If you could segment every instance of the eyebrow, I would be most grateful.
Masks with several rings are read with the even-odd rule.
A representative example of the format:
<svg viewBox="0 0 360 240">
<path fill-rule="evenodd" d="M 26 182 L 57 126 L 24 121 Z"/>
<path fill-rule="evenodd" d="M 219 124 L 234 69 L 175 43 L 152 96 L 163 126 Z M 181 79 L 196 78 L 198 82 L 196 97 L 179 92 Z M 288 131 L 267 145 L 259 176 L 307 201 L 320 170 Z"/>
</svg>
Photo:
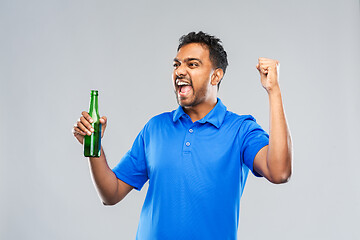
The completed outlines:
<svg viewBox="0 0 360 240">
<path fill-rule="evenodd" d="M 184 59 L 184 62 L 195 61 L 201 62 L 199 63 L 202 64 L 202 61 L 200 59 L 196 58 L 188 58 Z M 174 61 L 177 62 L 181 62 L 178 58 L 174 58 Z"/>
</svg>

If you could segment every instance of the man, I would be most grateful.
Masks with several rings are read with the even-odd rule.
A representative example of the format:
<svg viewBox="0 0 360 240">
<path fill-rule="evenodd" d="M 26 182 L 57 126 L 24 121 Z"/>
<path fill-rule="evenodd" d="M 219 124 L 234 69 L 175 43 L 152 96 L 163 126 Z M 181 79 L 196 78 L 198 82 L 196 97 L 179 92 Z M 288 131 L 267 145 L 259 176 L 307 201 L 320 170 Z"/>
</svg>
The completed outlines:
<svg viewBox="0 0 360 240">
<path fill-rule="evenodd" d="M 182 37 L 174 61 L 173 80 L 176 97 L 179 106 L 177 110 L 161 114 L 152 118 L 144 127 L 136 138 L 132 147 L 113 170 L 108 167 L 103 148 L 100 158 L 89 158 L 92 173 L 98 191 L 105 205 L 113 205 L 123 199 L 133 188 L 140 190 L 146 181 L 149 180 L 149 187 L 140 218 L 137 235 L 137 239 L 236 239 L 239 215 L 239 202 L 247 177 L 249 169 L 257 176 L 262 176 L 274 183 L 285 183 L 291 175 L 292 144 L 284 113 L 278 80 L 279 72 L 279 61 L 259 57 L 257 68 L 259 72 L 262 85 L 268 93 L 270 105 L 270 136 L 258 125 L 253 117 L 249 115 L 240 116 L 227 110 L 217 95 L 220 83 L 228 66 L 227 57 L 219 39 L 202 32 L 193 32 Z M 81 118 L 74 126 L 74 135 L 81 144 L 85 134 L 90 135 L 93 130 L 90 124 L 93 119 L 84 111 Z M 106 127 L 107 117 L 101 117 L 102 136 Z"/>
</svg>

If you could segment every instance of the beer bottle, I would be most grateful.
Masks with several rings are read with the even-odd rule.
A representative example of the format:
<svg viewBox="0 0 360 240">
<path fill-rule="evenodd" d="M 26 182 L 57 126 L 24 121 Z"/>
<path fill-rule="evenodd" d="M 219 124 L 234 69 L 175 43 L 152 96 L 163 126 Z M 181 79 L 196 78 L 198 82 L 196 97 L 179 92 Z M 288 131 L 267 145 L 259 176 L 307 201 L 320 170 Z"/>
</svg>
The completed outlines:
<svg viewBox="0 0 360 240">
<path fill-rule="evenodd" d="M 87 157 L 100 157 L 101 149 L 101 128 L 100 117 L 98 109 L 98 91 L 96 90 L 91 90 L 91 97 L 90 101 L 89 114 L 93 121 L 91 125 L 94 130 L 94 133 L 93 131 L 89 137 L 89 135 L 85 135 L 84 140 L 84 156 Z"/>
</svg>

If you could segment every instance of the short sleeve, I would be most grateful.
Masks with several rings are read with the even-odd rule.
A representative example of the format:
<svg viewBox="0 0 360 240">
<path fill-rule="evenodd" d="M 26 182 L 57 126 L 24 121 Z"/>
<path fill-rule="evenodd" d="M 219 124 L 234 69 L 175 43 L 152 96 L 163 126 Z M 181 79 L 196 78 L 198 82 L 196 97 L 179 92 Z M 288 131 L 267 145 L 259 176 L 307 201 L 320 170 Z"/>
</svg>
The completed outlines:
<svg viewBox="0 0 360 240">
<path fill-rule="evenodd" d="M 116 174 L 117 178 L 132 186 L 139 192 L 148 179 L 146 163 L 145 147 L 144 138 L 143 133 L 144 135 L 144 128 L 138 135 L 135 140 L 133 144 L 131 149 L 124 155 L 120 161 L 112 170 Z"/>
<path fill-rule="evenodd" d="M 257 153 L 265 146 L 269 144 L 269 135 L 263 130 L 259 124 L 257 124 L 255 118 L 249 115 L 249 118 L 243 122 L 241 129 L 242 135 L 242 139 L 243 145 L 242 143 L 241 151 L 242 159 L 245 164 L 253 173 L 256 177 L 261 177 L 261 175 L 255 171 L 254 171 L 253 167 L 254 159 Z"/>
</svg>

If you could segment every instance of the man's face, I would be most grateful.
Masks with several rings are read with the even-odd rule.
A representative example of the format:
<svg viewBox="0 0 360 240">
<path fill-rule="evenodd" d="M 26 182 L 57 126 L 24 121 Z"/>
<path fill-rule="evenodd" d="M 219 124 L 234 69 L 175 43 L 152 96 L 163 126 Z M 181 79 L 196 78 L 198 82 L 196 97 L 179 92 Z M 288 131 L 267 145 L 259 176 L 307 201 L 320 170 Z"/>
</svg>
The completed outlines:
<svg viewBox="0 0 360 240">
<path fill-rule="evenodd" d="M 192 107 L 204 102 L 210 98 L 211 76 L 214 70 L 212 63 L 209 56 L 209 51 L 207 47 L 197 43 L 190 43 L 180 48 L 174 60 L 173 80 L 175 89 L 175 92 L 178 104 L 183 107 Z"/>
</svg>

